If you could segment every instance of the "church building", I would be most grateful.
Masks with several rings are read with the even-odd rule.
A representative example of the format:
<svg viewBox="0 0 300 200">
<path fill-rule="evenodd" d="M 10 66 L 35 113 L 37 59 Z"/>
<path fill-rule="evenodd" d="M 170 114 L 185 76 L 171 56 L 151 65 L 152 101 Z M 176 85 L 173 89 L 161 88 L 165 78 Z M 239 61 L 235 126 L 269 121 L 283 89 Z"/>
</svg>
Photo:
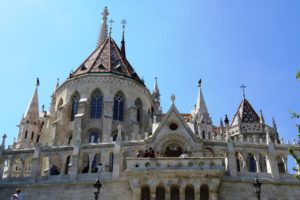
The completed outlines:
<svg viewBox="0 0 300 200">
<path fill-rule="evenodd" d="M 300 200 L 300 182 L 287 169 L 288 148 L 293 148 L 300 157 L 300 147 L 296 141 L 286 143 L 280 136 L 274 118 L 271 125 L 266 123 L 262 112 L 255 109 L 244 95 L 233 118 L 229 121 L 227 114 L 218 126 L 212 122 L 202 89 L 205 85 L 199 79 L 198 86 L 198 95 L 191 113 L 181 113 L 177 108 L 174 94 L 170 98 L 170 104 L 167 113 L 162 112 L 159 85 L 156 78 L 153 90 L 148 89 L 143 80 L 135 71 L 126 57 L 124 26 L 120 47 L 111 36 L 111 27 L 107 26 L 109 13 L 106 6 L 102 13 L 102 23 L 96 48 L 62 84 L 57 83 L 51 98 L 49 110 L 45 110 L 44 106 L 40 107 L 38 95 L 39 83 L 38 78 L 31 101 L 19 124 L 19 132 L 17 138 L 12 145 L 6 145 L 6 135 L 3 135 L 0 151 L 0 199 L 9 199 L 17 187 L 22 189 L 24 199 L 49 200 L 47 199 L 69 200 L 95 199 L 94 185 L 98 177 L 102 185 L 98 199 L 105 200 L 252 200 L 260 199 L 273 200 Z"/>
</svg>

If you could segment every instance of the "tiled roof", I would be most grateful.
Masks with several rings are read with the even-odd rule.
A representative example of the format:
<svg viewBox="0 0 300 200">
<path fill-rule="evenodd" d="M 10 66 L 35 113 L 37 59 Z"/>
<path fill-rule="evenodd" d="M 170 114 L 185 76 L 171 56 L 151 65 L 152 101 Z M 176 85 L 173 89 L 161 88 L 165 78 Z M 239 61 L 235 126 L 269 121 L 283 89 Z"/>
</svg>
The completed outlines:
<svg viewBox="0 0 300 200">
<path fill-rule="evenodd" d="M 243 123 L 259 123 L 260 121 L 260 119 L 258 115 L 255 111 L 251 105 L 248 101 L 247 99 L 243 99 L 243 100 L 240 105 L 233 119 L 232 125 L 236 125 L 238 122 L 239 121 Z"/>
<path fill-rule="evenodd" d="M 126 58 L 121 52 L 119 48 L 115 42 L 111 37 L 108 37 L 103 43 L 96 48 L 94 52 L 76 69 L 74 73 L 70 74 L 70 78 L 77 77 L 85 74 L 92 73 L 112 73 L 131 78 L 135 80 L 141 84 L 144 85 L 143 81 L 139 77 L 130 64 Z"/>
</svg>

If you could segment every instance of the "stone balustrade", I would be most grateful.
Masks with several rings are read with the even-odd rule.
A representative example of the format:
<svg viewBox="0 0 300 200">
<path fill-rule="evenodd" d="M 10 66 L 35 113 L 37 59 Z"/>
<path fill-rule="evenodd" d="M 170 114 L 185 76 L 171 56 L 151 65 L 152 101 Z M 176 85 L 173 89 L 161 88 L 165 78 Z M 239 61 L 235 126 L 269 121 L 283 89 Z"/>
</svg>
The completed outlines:
<svg viewBox="0 0 300 200">
<path fill-rule="evenodd" d="M 224 167 L 222 165 L 222 158 L 218 158 L 216 157 L 212 158 L 208 157 L 194 158 L 195 157 L 185 158 L 181 158 L 159 157 L 157 158 L 127 158 L 127 170 L 182 170 L 188 170 L 186 169 L 193 170 L 224 170 Z"/>
</svg>

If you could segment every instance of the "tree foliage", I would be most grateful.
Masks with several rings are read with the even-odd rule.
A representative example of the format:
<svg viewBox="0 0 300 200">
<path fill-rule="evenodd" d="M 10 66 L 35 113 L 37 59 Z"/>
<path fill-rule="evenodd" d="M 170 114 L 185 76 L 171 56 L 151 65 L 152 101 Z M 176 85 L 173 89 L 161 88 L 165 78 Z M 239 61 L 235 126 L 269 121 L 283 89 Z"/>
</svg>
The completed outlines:
<svg viewBox="0 0 300 200">
<path fill-rule="evenodd" d="M 288 150 L 290 155 L 294 158 L 297 164 L 297 167 L 293 167 L 292 170 L 296 172 L 295 175 L 300 181 L 300 175 L 298 173 L 300 170 L 299 168 L 300 164 L 300 158 L 297 156 L 292 148 L 289 148 Z M 300 118 L 300 114 L 295 112 L 290 112 L 291 114 L 291 118 L 294 119 L 298 119 Z M 296 124 L 297 129 L 298 131 L 298 135 L 297 135 L 300 140 L 300 124 Z M 300 71 L 298 71 L 296 77 L 300 82 Z"/>
</svg>

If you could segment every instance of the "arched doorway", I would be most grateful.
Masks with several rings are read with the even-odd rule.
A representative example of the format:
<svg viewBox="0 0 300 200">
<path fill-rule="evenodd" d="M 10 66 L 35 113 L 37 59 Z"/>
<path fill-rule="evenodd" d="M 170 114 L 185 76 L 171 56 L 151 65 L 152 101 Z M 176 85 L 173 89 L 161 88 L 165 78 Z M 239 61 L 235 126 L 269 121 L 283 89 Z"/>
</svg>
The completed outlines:
<svg viewBox="0 0 300 200">
<path fill-rule="evenodd" d="M 179 157 L 183 152 L 183 147 L 182 149 L 181 145 L 174 143 L 169 144 L 165 149 L 164 154 L 165 157 Z"/>
<path fill-rule="evenodd" d="M 200 191 L 200 200 L 209 200 L 209 186 L 207 184 L 203 184 L 202 186 L 201 184 Z"/>
<path fill-rule="evenodd" d="M 146 185 L 142 187 L 141 190 L 141 200 L 150 200 L 150 189 L 148 185 Z"/>
<path fill-rule="evenodd" d="M 156 200 L 165 200 L 165 188 L 162 186 L 160 185 L 156 187 Z"/>
<path fill-rule="evenodd" d="M 185 200 L 195 200 L 194 188 L 193 185 L 187 185 L 185 188 Z"/>
<path fill-rule="evenodd" d="M 171 197 L 170 199 L 173 200 L 179 200 L 180 199 L 180 195 L 179 186 L 176 185 L 172 185 L 171 188 L 170 198 Z"/>
</svg>

